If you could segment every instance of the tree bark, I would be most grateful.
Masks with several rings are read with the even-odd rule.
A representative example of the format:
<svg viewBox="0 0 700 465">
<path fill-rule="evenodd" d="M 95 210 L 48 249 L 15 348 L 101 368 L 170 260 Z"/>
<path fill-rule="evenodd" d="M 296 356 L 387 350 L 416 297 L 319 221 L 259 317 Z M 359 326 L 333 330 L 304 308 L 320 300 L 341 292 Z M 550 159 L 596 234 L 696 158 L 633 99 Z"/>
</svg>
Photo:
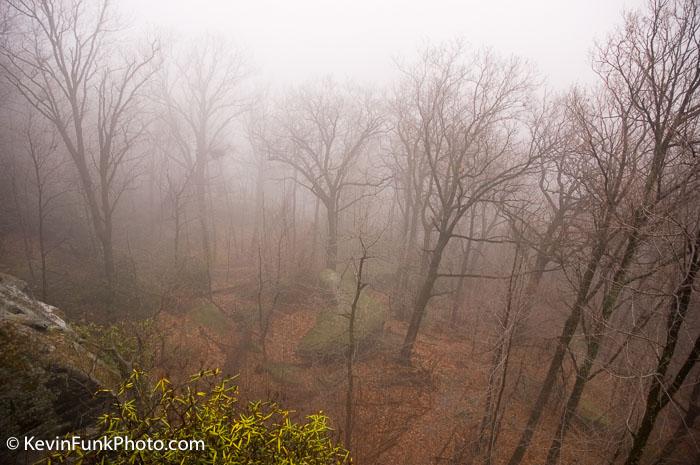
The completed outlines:
<svg viewBox="0 0 700 465">
<path fill-rule="evenodd" d="M 326 260 L 326 268 L 336 271 L 337 266 L 338 248 L 338 213 L 335 205 L 327 205 L 328 234 Z"/>
<path fill-rule="evenodd" d="M 676 449 L 680 446 L 682 442 L 688 435 L 690 430 L 694 427 L 695 423 L 700 415 L 700 380 L 696 380 L 690 398 L 688 408 L 685 415 L 671 437 L 662 450 L 654 465 L 670 465 L 672 462 L 670 458 Z"/>
<path fill-rule="evenodd" d="M 516 447 L 508 462 L 508 465 L 518 465 L 521 461 L 531 442 L 536 427 L 545 409 L 556 382 L 566 352 L 579 324 L 592 282 L 606 248 L 608 235 L 608 229 L 612 215 L 608 211 L 601 229 L 598 232 L 596 241 L 580 284 L 574 304 L 560 335 L 554 356 L 551 361 L 541 388 L 530 415 Z"/>
<path fill-rule="evenodd" d="M 458 315 L 463 303 L 464 276 L 458 279 L 453 299 L 451 313 L 451 321 L 452 325 L 456 325 L 458 321 Z M 466 247 L 463 251 L 462 260 L 460 268 L 460 274 L 466 274 L 469 268 L 471 262 L 472 240 L 468 238 Z M 475 213 L 473 208 L 471 214 L 468 232 L 469 237 L 473 237 L 474 233 Z M 485 230 L 481 232 L 485 235 Z"/>
<path fill-rule="evenodd" d="M 430 255 L 430 260 L 425 278 L 416 299 L 413 311 L 407 332 L 400 353 L 400 360 L 404 363 L 409 363 L 418 332 L 429 301 L 432 296 L 432 291 L 435 283 L 438 277 L 438 272 L 442 257 L 443 252 L 448 242 L 451 233 L 444 231 L 439 236 L 435 248 Z"/>
<path fill-rule="evenodd" d="M 656 368 L 656 372 L 652 379 L 646 402 L 644 415 L 640 425 L 633 437 L 633 444 L 624 465 L 637 465 L 640 461 L 643 451 L 652 432 L 657 418 L 660 413 L 680 387 L 695 364 L 700 353 L 700 335 L 696 340 L 693 348 L 671 384 L 666 387 L 664 379 L 672 360 L 679 339 L 680 331 L 689 307 L 693 290 L 693 286 L 700 268 L 700 228 L 698 228 L 693 244 L 688 246 L 692 250 L 689 268 L 673 295 L 672 304 L 667 322 L 667 340 Z"/>
<path fill-rule="evenodd" d="M 626 281 L 627 275 L 641 238 L 641 229 L 645 221 L 645 217 L 641 211 L 636 211 L 633 229 L 630 235 L 618 269 L 613 276 L 611 290 L 604 296 L 601 318 L 597 323 L 590 338 L 587 343 L 587 352 L 583 365 L 577 371 L 574 386 L 568 400 L 557 431 L 554 437 L 547 456 L 546 465 L 553 465 L 557 463 L 563 442 L 579 403 L 585 386 L 589 379 L 593 365 L 597 359 L 604 333 L 605 325 L 614 311 Z"/>
</svg>

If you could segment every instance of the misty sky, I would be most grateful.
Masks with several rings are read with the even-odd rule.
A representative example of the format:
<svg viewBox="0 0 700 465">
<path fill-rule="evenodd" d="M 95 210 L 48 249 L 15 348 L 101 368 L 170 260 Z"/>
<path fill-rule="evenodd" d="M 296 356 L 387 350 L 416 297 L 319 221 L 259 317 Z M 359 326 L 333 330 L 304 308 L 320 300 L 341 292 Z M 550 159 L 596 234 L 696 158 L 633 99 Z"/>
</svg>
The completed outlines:
<svg viewBox="0 0 700 465">
<path fill-rule="evenodd" d="M 387 80 L 394 75 L 393 57 L 409 56 L 426 40 L 435 42 L 460 37 L 475 46 L 490 46 L 500 53 L 518 55 L 530 60 L 554 88 L 563 88 L 574 82 L 589 82 L 591 77 L 589 54 L 595 38 L 601 38 L 620 22 L 622 7 L 639 7 L 644 0 L 443 0 L 423 1 L 407 0 L 317 0 L 289 1 L 258 0 L 250 1 L 224 0 L 122 0 L 118 2 L 125 20 L 137 26 L 163 31 L 193 33 L 208 31 L 229 37 L 245 48 L 260 76 L 271 82 L 292 83 L 327 74 L 362 82 Z"/>
</svg>

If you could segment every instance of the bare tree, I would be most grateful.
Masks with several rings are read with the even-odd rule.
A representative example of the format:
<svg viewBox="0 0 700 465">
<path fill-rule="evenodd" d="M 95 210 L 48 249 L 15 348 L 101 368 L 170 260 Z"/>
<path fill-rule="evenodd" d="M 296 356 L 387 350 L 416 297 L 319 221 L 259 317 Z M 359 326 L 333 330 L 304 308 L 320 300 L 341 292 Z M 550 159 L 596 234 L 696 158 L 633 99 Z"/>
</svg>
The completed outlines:
<svg viewBox="0 0 700 465">
<path fill-rule="evenodd" d="M 30 115 L 28 120 L 25 133 L 27 144 L 27 151 L 32 163 L 32 174 L 36 195 L 36 218 L 40 265 L 41 298 L 45 301 L 48 293 L 47 258 L 51 249 L 47 242 L 47 219 L 55 200 L 65 193 L 64 189 L 57 187 L 57 177 L 63 165 L 62 160 L 57 157 L 57 140 L 54 132 L 50 131 L 48 135 L 38 131 Z"/>
<path fill-rule="evenodd" d="M 357 323 L 359 301 L 363 291 L 367 287 L 368 283 L 364 281 L 364 276 L 366 261 L 371 258 L 368 254 L 368 249 L 374 244 L 366 244 L 360 235 L 359 240 L 361 247 L 362 253 L 357 263 L 353 262 L 355 279 L 355 287 L 348 316 L 348 344 L 346 358 L 347 385 L 345 407 L 345 446 L 350 448 L 352 443 L 354 391 L 354 366 L 357 348 L 355 327 Z"/>
<path fill-rule="evenodd" d="M 131 150 L 144 127 L 134 118 L 140 91 L 153 72 L 150 66 L 156 56 L 158 48 L 155 42 L 144 56 L 127 56 L 121 64 L 110 63 L 104 55 L 111 32 L 108 1 L 90 2 L 74 0 L 68 2 L 48 0 L 13 0 L 8 3 L 17 16 L 17 26 L 10 40 L 0 48 L 4 61 L 0 62 L 6 77 L 35 109 L 53 124 L 72 159 L 77 170 L 94 230 L 101 246 L 105 278 L 111 289 L 115 271 L 113 241 L 113 215 L 120 198 L 133 180 L 133 175 L 120 176 L 122 168 L 128 163 Z"/>
<path fill-rule="evenodd" d="M 624 218 L 625 233 L 613 243 L 618 245 L 613 261 L 606 267 L 609 273 L 599 285 L 591 287 L 595 270 L 589 266 L 579 287 L 579 294 L 563 330 L 555 356 L 518 446 L 509 461 L 509 465 L 520 463 L 531 438 L 545 402 L 551 392 L 551 382 L 558 372 L 563 356 L 583 314 L 583 305 L 607 282 L 596 323 L 587 342 L 587 352 L 582 366 L 577 370 L 576 381 L 568 400 L 559 430 L 549 451 L 548 463 L 556 463 L 564 436 L 600 349 L 604 328 L 619 304 L 621 296 L 633 278 L 630 274 L 654 214 L 660 202 L 670 200 L 679 189 L 695 179 L 696 169 L 683 155 L 692 137 L 692 129 L 700 110 L 697 91 L 700 85 L 700 72 L 698 48 L 697 7 L 693 2 L 653 2 L 644 16 L 629 15 L 626 26 L 599 51 L 597 66 L 609 100 L 617 109 L 608 120 L 600 119 L 584 133 L 589 140 L 596 140 L 605 157 L 591 145 L 592 155 L 602 176 L 598 185 L 592 186 L 591 193 L 601 198 L 609 227 L 612 211 L 615 218 Z M 628 163 L 632 169 L 627 177 L 638 182 L 627 182 L 632 208 L 617 212 L 611 203 L 611 189 L 623 163 Z M 591 249 L 590 263 L 597 266 L 611 243 L 607 238 Z M 621 123 L 620 129 L 610 132 L 605 129 Z M 612 153 L 605 146 L 615 149 Z"/>
<path fill-rule="evenodd" d="M 585 361 L 580 369 L 560 427 L 561 432 L 556 436 L 549 454 L 548 463 L 556 463 L 560 441 L 577 406 L 583 389 L 600 349 L 603 329 L 617 307 L 620 296 L 631 280 L 629 276 L 634 257 L 640 249 L 651 214 L 658 210 L 657 204 L 671 196 L 686 183 L 693 181 L 697 174 L 695 164 L 681 161 L 687 145 L 688 129 L 693 127 L 695 120 L 700 114 L 698 95 L 700 83 L 699 23 L 696 4 L 691 2 L 681 3 L 652 2 L 649 19 L 628 22 L 625 35 L 602 52 L 602 71 L 608 84 L 614 91 L 615 80 L 624 82 L 626 89 L 618 98 L 629 100 L 652 137 L 652 156 L 649 162 L 650 167 L 641 192 L 642 203 L 634 210 L 630 223 L 631 231 L 612 277 L 610 289 L 604 295 L 599 319 L 590 338 Z M 628 463 L 638 463 L 642 433 L 636 441 Z"/>
<path fill-rule="evenodd" d="M 212 245 L 212 221 L 208 199 L 210 182 L 208 167 L 211 159 L 225 154 L 227 150 L 227 138 L 233 122 L 246 108 L 246 100 L 241 87 L 247 72 L 245 59 L 234 47 L 227 48 L 225 42 L 213 37 L 207 37 L 200 45 L 194 46 L 186 55 L 163 74 L 161 85 L 162 90 L 161 101 L 165 109 L 164 119 L 178 147 L 180 162 L 187 166 L 186 172 L 191 172 L 203 259 L 206 269 L 207 290 L 211 295 L 213 258 Z"/>
<path fill-rule="evenodd" d="M 408 85 L 397 87 L 391 102 L 391 108 L 395 119 L 392 133 L 389 165 L 391 172 L 396 201 L 401 214 L 399 259 L 397 263 L 396 280 L 394 292 L 397 300 L 397 313 L 400 319 L 408 319 L 409 306 L 412 302 L 413 295 L 411 283 L 418 275 L 416 246 L 419 239 L 419 226 L 429 224 L 425 219 L 432 187 L 427 160 L 421 156 L 421 140 L 419 132 L 420 128 L 416 124 L 415 108 L 410 105 L 412 90 Z M 420 254 L 421 261 L 426 254 Z"/>
<path fill-rule="evenodd" d="M 686 321 L 693 291 L 693 287 L 700 269 L 700 227 L 696 227 L 695 237 L 687 239 L 687 263 L 682 277 L 671 297 L 671 307 L 668 313 L 666 328 L 666 341 L 662 348 L 658 363 L 651 378 L 643 416 L 637 429 L 633 434 L 633 443 L 624 464 L 633 465 L 640 463 L 644 449 L 653 430 L 656 420 L 661 412 L 682 386 L 690 372 L 696 364 L 700 355 L 700 335 L 697 336 L 691 349 L 675 375 L 666 379 L 678 346 L 682 327 Z"/>
<path fill-rule="evenodd" d="M 559 373 L 570 343 L 576 332 L 593 289 L 596 289 L 596 279 L 613 236 L 612 227 L 620 205 L 630 192 L 631 186 L 636 180 L 633 175 L 639 163 L 638 148 L 643 140 L 638 134 L 641 130 L 631 117 L 629 107 L 608 102 L 601 94 L 588 99 L 574 92 L 569 99 L 569 115 L 576 129 L 571 142 L 571 157 L 562 167 L 585 194 L 581 202 L 588 212 L 587 220 L 590 224 L 586 233 L 578 239 L 583 243 L 577 254 L 581 256 L 579 260 L 573 260 L 575 297 L 564 325 L 552 360 L 525 428 L 521 436 L 521 441 L 511 459 L 519 461 L 526 450 L 532 435 L 556 384 Z M 624 115 L 617 119 L 610 115 Z M 579 270 L 577 263 L 585 264 Z"/>
<path fill-rule="evenodd" d="M 691 393 L 687 408 L 683 417 L 668 441 L 664 446 L 653 465 L 668 465 L 675 463 L 673 457 L 685 439 L 692 438 L 692 431 L 700 414 L 700 383 L 696 380 Z"/>
<path fill-rule="evenodd" d="M 500 187 L 522 176 L 529 168 L 534 157 L 526 145 L 518 148 L 516 120 L 522 115 L 531 85 L 521 63 L 516 60 L 500 61 L 488 53 L 468 57 L 460 44 L 426 49 L 417 65 L 405 72 L 405 86 L 412 91 L 408 94 L 415 117 L 421 155 L 427 162 L 430 182 L 433 186 L 427 201 L 430 227 L 437 237 L 433 240 L 426 231 L 429 252 L 425 277 L 419 287 L 406 336 L 401 351 L 401 359 L 406 362 L 410 359 L 419 328 L 438 277 L 443 254 L 459 223 L 472 206 L 484 200 Z"/>
<path fill-rule="evenodd" d="M 268 147 L 271 159 L 287 164 L 300 174 L 299 184 L 308 189 L 326 208 L 327 226 L 326 267 L 335 270 L 338 259 L 339 218 L 341 213 L 359 200 L 362 196 L 348 199 L 344 197 L 351 188 L 380 187 L 384 181 L 363 171 L 361 161 L 383 128 L 383 121 L 377 102 L 368 92 L 353 88 L 344 89 L 331 80 L 326 78 L 317 89 L 308 85 L 295 91 L 284 101 L 282 114 L 277 116 L 277 127 L 272 137 L 268 137 Z"/>
</svg>

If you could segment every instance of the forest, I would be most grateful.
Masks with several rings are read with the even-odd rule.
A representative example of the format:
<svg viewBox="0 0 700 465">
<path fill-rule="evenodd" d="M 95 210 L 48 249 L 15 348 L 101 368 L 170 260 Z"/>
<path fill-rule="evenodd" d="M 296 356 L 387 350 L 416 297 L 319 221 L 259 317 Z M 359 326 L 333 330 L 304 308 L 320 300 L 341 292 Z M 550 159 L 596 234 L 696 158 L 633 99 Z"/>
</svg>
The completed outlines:
<svg viewBox="0 0 700 465">
<path fill-rule="evenodd" d="M 120 2 L 105 0 L 3 0 L 0 9 L 0 463 L 45 463 L 519 465 L 675 465 L 700 463 L 700 105 L 700 4 L 695 0 L 645 0 L 641 8 L 622 11 L 607 36 L 589 43 L 594 82 L 552 90 L 526 59 L 470 44 L 467 37 L 426 43 L 393 63 L 396 78 L 372 85 L 323 74 L 299 84 L 265 86 L 246 48 L 214 34 L 183 41 L 133 30 L 121 22 Z M 34 437 L 49 440 L 78 434 L 85 438 L 128 436 L 135 440 L 204 440 L 205 451 L 62 450 L 45 453 L 13 447 L 9 439 Z"/>
</svg>

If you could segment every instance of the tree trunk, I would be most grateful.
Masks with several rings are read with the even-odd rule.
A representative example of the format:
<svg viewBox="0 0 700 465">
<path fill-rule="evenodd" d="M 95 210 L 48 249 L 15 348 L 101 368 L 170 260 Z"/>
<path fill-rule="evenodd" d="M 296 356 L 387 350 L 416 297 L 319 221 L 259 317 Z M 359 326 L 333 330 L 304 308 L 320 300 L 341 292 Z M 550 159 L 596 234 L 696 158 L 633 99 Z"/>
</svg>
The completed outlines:
<svg viewBox="0 0 700 465">
<path fill-rule="evenodd" d="M 426 311 L 427 305 L 432 295 L 433 288 L 438 276 L 438 272 L 442 257 L 443 252 L 448 242 L 451 232 L 442 231 L 438 239 L 435 248 L 430 256 L 430 260 L 425 278 L 416 299 L 408 330 L 400 353 L 400 360 L 404 363 L 409 363 L 420 326 L 422 320 Z"/>
<path fill-rule="evenodd" d="M 335 271 L 337 266 L 338 246 L 338 213 L 335 205 L 327 205 L 328 235 L 326 259 L 326 268 L 330 269 Z"/>
<path fill-rule="evenodd" d="M 668 330 L 666 342 L 657 366 L 655 375 L 652 379 L 641 424 L 633 437 L 633 444 L 624 465 L 637 465 L 640 461 L 641 457 L 658 415 L 681 386 L 690 371 L 697 361 L 697 357 L 700 352 L 700 335 L 696 340 L 693 349 L 671 384 L 665 387 L 664 379 L 672 360 L 678 340 L 681 328 L 690 304 L 694 283 L 700 268 L 700 228 L 699 227 L 693 244 L 688 244 L 692 252 L 689 268 L 673 295 L 672 304 L 667 325 Z"/>
<path fill-rule="evenodd" d="M 675 450 L 680 446 L 683 440 L 687 437 L 690 430 L 694 427 L 695 423 L 700 415 L 700 380 L 695 382 L 690 398 L 688 409 L 685 415 L 671 437 L 662 450 L 654 465 L 666 465 L 671 463 L 670 458 Z"/>
<path fill-rule="evenodd" d="M 641 228 L 645 222 L 643 213 L 637 210 L 633 224 L 633 229 L 629 237 L 618 269 L 613 276 L 611 289 L 604 297 L 601 318 L 594 327 L 593 333 L 588 341 L 586 357 L 582 367 L 577 371 L 575 383 L 568 400 L 556 434 L 549 449 L 547 458 L 546 465 L 553 465 L 557 463 L 563 442 L 579 403 L 585 386 L 589 379 L 590 373 L 599 353 L 606 325 L 616 307 L 626 281 L 628 272 L 641 239 Z"/>
<path fill-rule="evenodd" d="M 367 251 L 363 249 L 363 254 L 359 262 L 358 270 L 356 276 L 356 283 L 354 296 L 350 309 L 348 329 L 348 347 L 346 355 L 346 362 L 347 378 L 348 384 L 346 393 L 345 418 L 345 447 L 350 449 L 352 444 L 354 389 L 354 363 L 356 348 L 356 342 L 355 327 L 359 300 L 363 290 L 366 285 L 363 281 L 363 273 L 365 261 L 367 260 Z"/>
<path fill-rule="evenodd" d="M 676 393 L 695 364 L 700 356 L 700 334 L 696 339 L 692 350 L 670 386 L 666 390 L 662 389 L 661 382 L 656 378 L 647 398 L 644 416 L 641 423 L 634 436 L 633 445 L 624 464 L 625 465 L 639 465 L 643 451 L 652 432 L 656 420 L 659 414 L 667 404 L 672 396 Z"/>
<path fill-rule="evenodd" d="M 35 273 L 32 261 L 33 261 L 31 244 L 29 240 L 29 232 L 21 209 L 22 202 L 20 201 L 17 183 L 17 174 L 15 171 L 14 163 L 11 167 L 13 171 L 11 178 L 12 191 L 18 223 L 19 224 L 22 236 L 25 257 L 32 281 L 35 281 Z"/>
<path fill-rule="evenodd" d="M 112 206 L 109 193 L 109 183 L 106 168 L 102 165 L 104 157 L 101 157 L 100 174 L 101 183 L 100 184 L 100 190 L 102 227 L 101 234 L 98 230 L 98 237 L 101 243 L 103 256 L 105 277 L 111 300 L 114 289 L 114 280 L 115 268 L 113 246 L 113 235 Z"/>
<path fill-rule="evenodd" d="M 428 223 L 424 223 L 423 226 L 424 231 L 420 262 L 419 269 L 421 275 L 425 275 L 428 271 L 430 264 L 432 258 L 430 248 L 431 241 L 432 225 Z"/>
<path fill-rule="evenodd" d="M 197 215 L 200 228 L 202 253 L 205 267 L 207 294 L 211 297 L 212 290 L 211 267 L 211 253 L 208 222 L 206 191 L 206 154 L 203 147 L 198 143 L 196 158 L 195 174 Z"/>
<path fill-rule="evenodd" d="M 39 214 L 39 248 L 41 264 L 41 293 L 42 301 L 46 301 L 48 293 L 47 274 L 47 262 L 46 264 L 47 253 L 45 241 L 44 222 L 44 216 L 43 207 L 40 207 Z"/>
<path fill-rule="evenodd" d="M 105 277 L 110 294 L 113 292 L 115 269 L 114 256 L 112 238 L 112 233 L 111 218 L 106 222 L 106 226 L 100 239 L 103 255 Z"/>
<path fill-rule="evenodd" d="M 408 315 L 408 308 L 411 302 L 409 287 L 412 267 L 414 263 L 414 250 L 416 245 L 418 217 L 418 210 L 415 208 L 411 208 L 412 213 L 406 225 L 408 229 L 406 232 L 407 237 L 403 245 L 402 254 L 397 272 L 397 283 L 395 289 L 395 295 L 399 302 L 398 303 L 397 315 L 399 319 L 406 320 Z"/>
<path fill-rule="evenodd" d="M 607 230 L 612 215 L 608 213 L 601 228 L 598 232 L 595 244 L 588 262 L 578 290 L 575 302 L 560 335 L 554 356 L 551 361 L 546 376 L 525 427 L 518 442 L 517 446 L 508 462 L 508 465 L 518 465 L 521 461 L 530 444 L 536 427 L 547 405 L 548 401 L 556 382 L 559 371 L 569 345 L 575 333 L 582 316 L 584 306 L 588 298 L 588 294 L 595 274 L 606 248 L 608 235 Z"/>
<path fill-rule="evenodd" d="M 462 306 L 464 282 L 464 277 L 459 277 L 457 283 L 453 299 L 451 313 L 451 322 L 453 326 L 457 324 L 459 310 L 460 310 Z M 468 239 L 465 250 L 463 250 L 462 260 L 460 270 L 460 274 L 464 275 L 468 271 L 471 259 L 472 240 Z M 475 220 L 474 209 L 472 209 L 468 233 L 469 237 L 473 237 Z"/>
<path fill-rule="evenodd" d="M 514 330 L 517 323 L 514 319 L 513 310 L 516 289 L 517 274 L 520 264 L 520 247 L 518 243 L 515 250 L 508 286 L 505 311 L 502 317 L 503 325 L 503 330 L 492 360 L 492 366 L 484 411 L 477 444 L 477 453 L 481 452 L 486 447 L 485 465 L 491 465 L 492 461 L 493 450 L 499 433 L 499 416 L 507 379 Z"/>
<path fill-rule="evenodd" d="M 320 201 L 317 195 L 316 197 L 315 195 L 313 229 L 312 234 L 313 238 L 312 243 L 312 247 L 310 260 L 312 269 L 316 269 L 317 263 L 317 254 L 319 239 L 319 219 Z"/>
</svg>

